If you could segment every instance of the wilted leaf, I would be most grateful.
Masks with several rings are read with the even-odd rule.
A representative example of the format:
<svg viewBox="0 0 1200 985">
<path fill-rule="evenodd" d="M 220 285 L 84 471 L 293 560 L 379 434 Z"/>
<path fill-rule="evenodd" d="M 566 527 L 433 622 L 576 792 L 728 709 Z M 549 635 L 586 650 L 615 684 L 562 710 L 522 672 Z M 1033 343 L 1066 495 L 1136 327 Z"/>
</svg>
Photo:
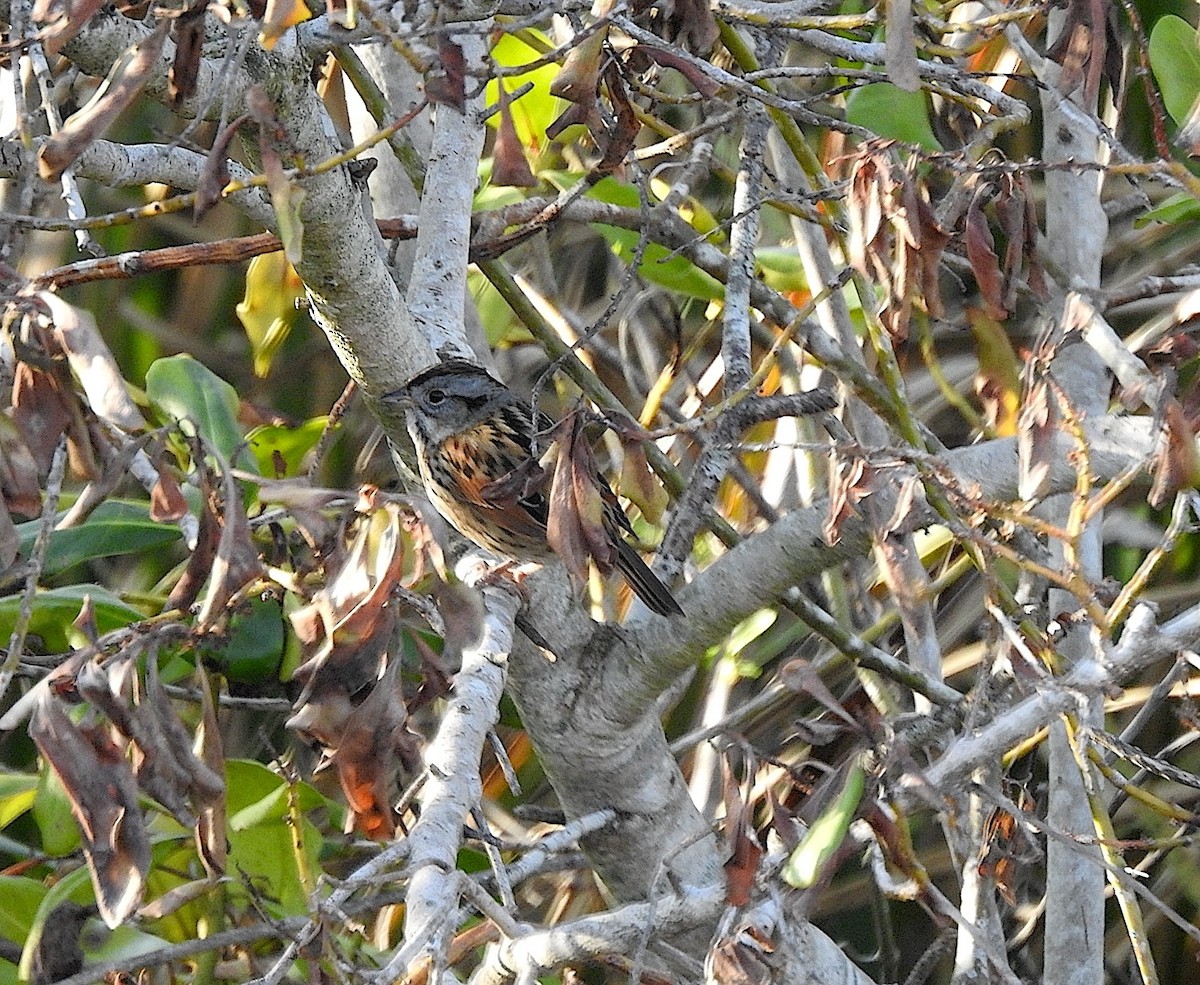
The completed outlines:
<svg viewBox="0 0 1200 985">
<path fill-rule="evenodd" d="M 749 904 L 759 862 L 764 852 L 752 835 L 748 805 L 726 759 L 722 761 L 723 789 L 723 799 L 725 807 L 725 839 L 728 856 L 724 864 L 726 883 L 726 901 L 730 906 L 739 907 Z"/>
<path fill-rule="evenodd" d="M 623 460 L 618 482 L 618 493 L 631 501 L 649 522 L 658 524 L 669 504 L 669 497 L 662 484 L 650 468 L 644 448 L 639 440 L 622 436 Z"/>
<path fill-rule="evenodd" d="M 751 923 L 743 923 L 734 933 L 716 941 L 706 958 L 706 985 L 771 985 L 779 981 L 781 972 L 773 958 L 775 947 L 774 943 L 765 931 Z"/>
<path fill-rule="evenodd" d="M 244 328 L 251 347 L 255 375 L 264 379 L 269 373 L 274 357 L 288 337 L 298 312 L 297 301 L 304 296 L 303 282 L 283 252 L 277 251 L 255 257 L 250 262 L 246 272 L 244 297 L 236 308 L 236 313 Z"/>
<path fill-rule="evenodd" d="M 580 415 L 572 412 L 555 428 L 554 438 L 558 445 L 558 453 L 550 489 L 547 534 L 549 544 L 576 578 L 586 581 L 589 559 L 594 560 L 602 573 L 612 572 L 616 558 L 616 549 L 605 519 L 604 500 L 591 449 L 583 435 Z"/>
<path fill-rule="evenodd" d="M 30 14 L 35 24 L 42 25 L 38 35 L 48 55 L 55 56 L 67 42 L 77 35 L 103 4 L 103 0 L 37 0 Z"/>
<path fill-rule="evenodd" d="M 590 34 L 571 48 L 550 86 L 550 94 L 575 103 L 590 106 L 595 104 L 605 41 L 607 37 L 607 28 L 603 28 Z"/>
<path fill-rule="evenodd" d="M 196 187 L 193 217 L 196 223 L 221 200 L 223 191 L 230 181 L 228 169 L 228 147 L 242 125 L 251 118 L 247 113 L 237 118 L 222 130 L 213 141 L 212 147 L 206 156 Z"/>
<path fill-rule="evenodd" d="M 49 312 L 53 334 L 83 390 L 89 406 L 103 420 L 127 432 L 139 431 L 146 427 L 145 419 L 130 396 L 113 354 L 101 335 L 94 314 L 70 305 L 54 293 L 43 291 L 36 296 Z"/>
<path fill-rule="evenodd" d="M 714 98 L 720 90 L 720 86 L 707 74 L 692 62 L 673 51 L 656 45 L 642 43 L 633 48 L 634 53 L 664 67 L 671 68 L 683 75 L 696 91 L 705 98 Z"/>
<path fill-rule="evenodd" d="M 828 688 L 818 673 L 807 660 L 797 657 L 788 661 L 780 671 L 780 681 L 787 688 L 798 693 L 807 693 L 832 714 L 856 732 L 862 731 L 860 725 L 845 709 Z"/>
<path fill-rule="evenodd" d="M 150 864 L 150 844 L 138 803 L 137 787 L 126 759 L 100 726 L 75 727 L 54 697 L 47 695 L 36 706 L 28 733 L 64 786 L 83 835 L 84 853 L 91 873 L 100 914 L 108 926 L 115 928 L 131 915 L 139 904 Z"/>
<path fill-rule="evenodd" d="M 41 511 L 41 497 L 38 468 L 33 456 L 12 419 L 4 414 L 0 414 L 0 493 L 7 508 L 26 516 L 37 516 Z"/>
<path fill-rule="evenodd" d="M 615 117 L 615 121 L 606 134 L 606 140 L 602 143 L 603 151 L 601 159 L 595 167 L 601 173 L 610 174 L 620 167 L 633 147 L 641 128 L 641 124 L 631 104 L 620 73 L 615 63 L 610 62 L 604 73 L 606 87 Z"/>
<path fill-rule="evenodd" d="M 452 106 L 461 112 L 465 111 L 466 98 L 465 59 L 461 47 L 444 33 L 439 35 L 438 56 L 438 64 L 440 71 L 427 79 L 424 87 L 426 96 L 432 103 Z"/>
<path fill-rule="evenodd" d="M 173 104 L 177 106 L 192 96 L 195 92 L 201 58 L 205 27 L 204 22 L 207 0 L 200 0 L 184 10 L 177 18 L 174 38 L 176 47 L 175 56 L 168 78 L 168 92 Z"/>
<path fill-rule="evenodd" d="M 1200 479 L 1200 458 L 1197 453 L 1194 433 L 1188 422 L 1178 401 L 1169 399 L 1164 410 L 1163 431 L 1153 465 L 1153 483 L 1148 499 L 1151 506 L 1157 508 L 1166 502 L 1167 498 L 1181 489 L 1194 487 Z"/>
<path fill-rule="evenodd" d="M 289 262 L 294 265 L 301 262 L 303 247 L 303 225 L 301 211 L 307 192 L 288 177 L 278 154 L 263 136 L 260 142 L 263 170 L 266 176 L 268 189 L 277 224 L 277 231 L 284 248 L 283 252 Z"/>
<path fill-rule="evenodd" d="M 87 147 L 102 136 L 120 113 L 131 103 L 151 76 L 162 51 L 163 43 L 171 24 L 170 20 L 164 20 L 140 43 L 130 48 L 117 59 L 101 87 L 87 104 L 66 120 L 58 131 L 46 139 L 38 154 L 39 173 L 46 181 L 57 181 Z"/>
<path fill-rule="evenodd" d="M 990 316 L 999 320 L 1006 319 L 1008 312 L 1004 305 L 1003 277 L 994 247 L 994 239 L 981 206 L 982 194 L 976 194 L 968 208 L 966 220 L 965 241 L 968 258 L 987 311 Z"/>
<path fill-rule="evenodd" d="M 967 306 L 966 313 L 976 344 L 978 370 L 974 384 L 988 421 L 999 437 L 1016 435 L 1021 393 L 1020 367 L 1021 363 L 1002 325 L 978 309 Z"/>
<path fill-rule="evenodd" d="M 273 49 L 281 36 L 289 29 L 311 18 L 311 14 L 303 0 L 267 0 L 265 14 L 263 18 L 259 41 L 263 48 L 269 51 Z"/>
<path fill-rule="evenodd" d="M 537 181 L 530 168 L 516 131 L 510 105 L 510 98 L 502 81 L 499 87 L 499 110 L 500 120 L 493 148 L 493 168 L 491 181 L 494 186 L 535 187 Z"/>
<path fill-rule="evenodd" d="M 696 55 L 705 56 L 711 51 L 720 35 L 710 4 L 705 0 L 673 0 L 668 4 L 653 3 L 648 0 L 636 0 L 631 6 L 635 17 L 644 18 L 648 11 L 655 11 L 650 20 L 650 26 L 661 37 Z"/>
<path fill-rule="evenodd" d="M 158 466 L 158 479 L 150 493 L 150 519 L 158 523 L 169 523 L 178 522 L 187 512 L 187 504 L 178 481 L 160 462 Z"/>
<path fill-rule="evenodd" d="M 363 702 L 350 714 L 340 735 L 332 744 L 336 749 L 332 758 L 342 789 L 353 812 L 356 831 L 375 840 L 389 839 L 394 835 L 396 819 L 392 804 L 395 798 L 396 768 L 401 759 L 405 760 L 407 769 L 419 768 L 419 757 L 414 755 L 416 736 L 407 729 L 408 714 L 402 691 L 399 660 L 390 659 L 386 670 Z"/>
<path fill-rule="evenodd" d="M 56 375 L 37 368 L 26 362 L 20 361 L 15 365 L 12 393 L 12 418 L 35 461 L 40 475 L 48 472 L 55 451 L 64 434 L 75 432 L 76 416 L 72 397 L 65 389 Z"/>
</svg>

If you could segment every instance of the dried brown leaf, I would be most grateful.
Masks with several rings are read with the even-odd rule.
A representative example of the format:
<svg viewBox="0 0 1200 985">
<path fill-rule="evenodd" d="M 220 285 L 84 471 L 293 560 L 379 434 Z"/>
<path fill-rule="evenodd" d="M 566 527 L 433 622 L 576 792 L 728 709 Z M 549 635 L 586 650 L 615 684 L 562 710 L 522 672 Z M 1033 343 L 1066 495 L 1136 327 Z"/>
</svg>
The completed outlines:
<svg viewBox="0 0 1200 985">
<path fill-rule="evenodd" d="M 982 210 L 981 195 L 977 194 L 968 208 L 966 217 L 965 242 L 968 258 L 987 311 L 990 316 L 999 320 L 1006 318 L 1008 313 L 1004 305 L 1003 277 L 994 247 L 994 239 L 986 217 Z"/>
<path fill-rule="evenodd" d="M 1179 490 L 1194 487 L 1200 480 L 1200 458 L 1197 454 L 1194 432 L 1177 400 L 1169 399 L 1165 405 L 1162 435 L 1152 468 L 1154 478 L 1148 501 L 1152 507 L 1158 508 Z"/>
<path fill-rule="evenodd" d="M 28 517 L 37 516 L 41 511 L 41 497 L 38 465 L 14 421 L 5 414 L 0 414 L 0 493 L 7 508 Z"/>
<path fill-rule="evenodd" d="M 47 55 L 55 56 L 67 42 L 77 35 L 103 4 L 103 0 L 36 0 L 31 13 L 34 23 L 42 26 L 39 35 Z"/>
<path fill-rule="evenodd" d="M 176 20 L 174 38 L 176 47 L 175 56 L 168 77 L 168 93 L 173 104 L 177 106 L 188 99 L 195 93 L 201 59 L 205 27 L 204 18 L 207 5 L 206 0 L 201 0 L 182 12 Z"/>
<path fill-rule="evenodd" d="M 600 173 L 611 174 L 623 164 L 626 156 L 633 147 L 641 128 L 641 124 L 631 104 L 619 71 L 615 63 L 610 63 L 604 74 L 606 86 L 616 119 L 614 124 L 607 133 L 607 139 L 603 146 L 603 155 L 596 168 Z"/>
<path fill-rule="evenodd" d="M 15 365 L 12 393 L 12 418 L 35 462 L 39 473 L 44 475 L 48 470 L 55 451 L 63 435 L 73 432 L 76 420 L 70 398 L 55 375 L 22 361 Z"/>
<path fill-rule="evenodd" d="M 179 483 L 171 472 L 166 468 L 161 459 L 158 465 L 158 478 L 150 494 L 150 518 L 156 522 L 165 523 L 178 522 L 187 512 L 188 507 Z"/>
<path fill-rule="evenodd" d="M 128 433 L 146 429 L 146 421 L 129 393 L 115 358 L 100 332 L 95 316 L 86 310 L 70 305 L 54 293 L 43 291 L 37 294 L 38 301 L 49 311 L 53 337 L 66 357 L 70 367 L 81 386 L 88 405 L 100 419 Z"/>
<path fill-rule="evenodd" d="M 673 69 L 681 74 L 703 98 L 714 98 L 721 89 L 715 80 L 694 63 L 674 51 L 651 44 L 641 43 L 635 47 L 634 52 L 652 61 L 660 66 Z"/>
<path fill-rule="evenodd" d="M 431 76 L 427 79 L 424 87 L 426 96 L 431 103 L 452 106 L 461 112 L 465 112 L 466 98 L 466 75 L 465 58 L 461 47 L 444 34 L 439 38 L 438 57 L 439 73 Z"/>
<path fill-rule="evenodd" d="M 550 94 L 574 103 L 595 106 L 601 64 L 607 32 L 607 27 L 594 32 L 571 48 L 550 86 Z"/>
<path fill-rule="evenodd" d="M 411 769 L 415 736 L 407 730 L 408 715 L 402 691 L 398 661 L 390 659 L 388 667 L 367 698 L 349 716 L 338 739 L 332 761 L 354 817 L 355 828 L 365 836 L 378 840 L 388 839 L 394 835 L 396 819 L 392 804 L 395 798 L 397 756 L 408 759 Z"/>
<path fill-rule="evenodd" d="M 217 135 L 210 150 L 207 155 L 197 183 L 193 217 L 197 222 L 221 200 L 223 190 L 228 184 L 230 180 L 228 169 L 228 148 L 234 137 L 242 125 L 247 122 L 251 117 L 247 114 L 237 118 Z"/>
<path fill-rule="evenodd" d="M 722 760 L 723 799 L 725 810 L 724 832 L 728 856 L 724 864 L 726 883 L 726 902 L 731 906 L 740 907 L 748 904 L 763 851 L 752 835 L 748 804 L 727 760 Z"/>
<path fill-rule="evenodd" d="M 88 103 L 64 122 L 59 130 L 46 139 L 38 154 L 39 173 L 46 181 L 57 181 L 87 147 L 102 136 L 120 113 L 132 102 L 153 73 L 162 51 L 164 40 L 172 22 L 164 19 L 148 36 L 122 54 L 114 64 L 102 86 Z"/>
<path fill-rule="evenodd" d="M 46 693 L 36 704 L 28 733 L 63 785 L 82 833 L 84 854 L 90 870 L 99 911 L 106 924 L 114 929 L 132 915 L 140 901 L 151 861 L 150 844 L 138 803 L 137 785 L 126 759 L 101 726 L 74 726 L 55 698 Z"/>
<path fill-rule="evenodd" d="M 534 187 L 538 183 L 530 168 L 513 120 L 509 96 L 503 82 L 499 82 L 499 123 L 493 149 L 493 168 L 491 183 L 496 186 L 517 187 Z"/>
</svg>

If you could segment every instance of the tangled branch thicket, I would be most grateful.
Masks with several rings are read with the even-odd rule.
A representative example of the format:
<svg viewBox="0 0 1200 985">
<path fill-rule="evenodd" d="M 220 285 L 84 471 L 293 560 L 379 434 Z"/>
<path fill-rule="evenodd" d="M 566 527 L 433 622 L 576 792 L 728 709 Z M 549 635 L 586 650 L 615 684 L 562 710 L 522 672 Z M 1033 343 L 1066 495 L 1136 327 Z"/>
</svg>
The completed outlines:
<svg viewBox="0 0 1200 985">
<path fill-rule="evenodd" d="M 1186 982 L 1196 953 L 1194 862 L 1197 435 L 1196 28 L 1136 3 L 877 5 L 715 0 L 370 4 L 349 0 L 106 6 L 84 0 L 5 0 L 4 137 L 0 145 L 5 414 L 0 416 L 0 860 L 0 981 L 88 983 L 163 967 L 173 979 L 533 982 Z M 687 615 L 656 617 L 576 555 L 529 573 L 466 550 L 417 491 L 404 423 L 383 397 L 438 357 L 479 360 L 547 413 L 578 416 L 588 447 L 541 436 L 547 476 L 599 455 L 644 548 Z M 557 505 L 556 522 L 594 523 L 587 490 Z"/>
</svg>

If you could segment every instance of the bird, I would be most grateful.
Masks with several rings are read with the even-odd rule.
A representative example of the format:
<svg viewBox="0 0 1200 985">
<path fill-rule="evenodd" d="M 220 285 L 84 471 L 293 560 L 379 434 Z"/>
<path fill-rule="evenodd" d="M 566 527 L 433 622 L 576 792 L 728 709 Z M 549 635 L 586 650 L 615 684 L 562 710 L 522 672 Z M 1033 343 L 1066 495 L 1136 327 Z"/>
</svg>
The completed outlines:
<svg viewBox="0 0 1200 985">
<path fill-rule="evenodd" d="M 519 484 L 521 475 L 545 476 L 533 455 L 534 436 L 549 434 L 556 424 L 549 416 L 538 412 L 535 428 L 532 407 L 481 366 L 455 357 L 423 370 L 398 389 L 383 396 L 384 403 L 404 409 L 425 492 L 439 514 L 468 539 L 488 551 L 517 562 L 544 561 L 553 553 L 547 534 L 551 511 L 546 496 L 532 483 Z M 622 535 L 634 533 L 609 484 L 598 473 L 594 476 L 603 501 L 603 535 L 611 549 L 592 556 L 603 574 L 615 566 L 650 610 L 665 617 L 684 614 L 678 602 Z"/>
</svg>

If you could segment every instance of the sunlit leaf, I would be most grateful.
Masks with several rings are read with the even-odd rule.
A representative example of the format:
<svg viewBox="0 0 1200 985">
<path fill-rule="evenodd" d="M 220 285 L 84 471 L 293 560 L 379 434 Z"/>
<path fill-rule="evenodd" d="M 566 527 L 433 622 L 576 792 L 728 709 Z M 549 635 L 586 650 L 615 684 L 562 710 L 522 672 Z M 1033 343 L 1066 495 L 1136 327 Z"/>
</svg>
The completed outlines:
<svg viewBox="0 0 1200 985">
<path fill-rule="evenodd" d="M 1160 90 L 1166 110 L 1178 125 L 1183 125 L 1200 92 L 1200 48 L 1197 43 L 1197 30 L 1185 20 L 1172 13 L 1158 19 L 1151 32 L 1149 43 L 1149 55 L 1151 66 Z"/>
<path fill-rule="evenodd" d="M 94 584 L 78 584 L 38 592 L 35 596 L 29 628 L 30 633 L 40 637 L 47 652 L 63 652 L 70 648 L 73 641 L 83 642 L 71 625 L 83 605 L 85 595 L 91 597 L 99 631 L 105 633 L 143 618 L 145 614 L 127 604 L 105 587 Z M 0 598 L 0 638 L 9 639 L 22 603 L 22 596 L 18 594 Z"/>
<path fill-rule="evenodd" d="M 297 303 L 305 295 L 303 283 L 282 251 L 256 256 L 249 263 L 246 274 L 244 296 L 235 309 L 250 342 L 255 375 L 263 379 L 269 374 L 275 356 L 287 338 L 297 317 L 298 310 Z"/>
<path fill-rule="evenodd" d="M 930 125 L 927 97 L 923 91 L 907 92 L 890 83 L 880 82 L 857 87 L 846 96 L 846 115 L 848 122 L 866 128 L 883 137 L 915 144 L 929 151 L 943 150 Z"/>
<path fill-rule="evenodd" d="M 238 395 L 233 387 L 191 356 L 184 354 L 157 359 L 146 373 L 146 395 L 153 409 L 166 421 L 185 422 L 228 460 L 245 467 L 247 456 L 236 456 L 244 442 L 241 427 L 237 421 Z"/>
<path fill-rule="evenodd" d="M 789 857 L 781 873 L 783 880 L 795 888 L 808 888 L 814 884 L 826 864 L 840 848 L 857 810 L 865 789 L 865 769 L 855 762 L 850 768 L 837 800 L 817 818 Z"/>
<path fill-rule="evenodd" d="M 319 416 L 308 420 L 295 427 L 280 425 L 264 425 L 253 429 L 246 435 L 246 440 L 257 461 L 259 470 L 264 475 L 281 478 L 298 476 L 303 472 L 305 456 L 317 445 L 329 422 L 329 416 Z"/>
<path fill-rule="evenodd" d="M 154 522 L 150 519 L 148 506 L 144 503 L 118 500 L 106 500 L 80 525 L 51 532 L 43 569 L 46 575 L 55 574 L 73 565 L 87 560 L 131 554 L 160 547 L 178 540 L 181 535 L 177 526 Z M 17 526 L 21 554 L 26 556 L 30 553 L 40 525 L 40 521 L 30 521 Z"/>
<path fill-rule="evenodd" d="M 546 144 L 545 130 L 561 110 L 562 102 L 550 93 L 550 87 L 558 71 L 557 67 L 551 63 L 518 75 L 505 76 L 510 91 L 531 82 L 534 87 L 511 103 L 513 123 L 521 144 L 536 155 Z M 512 34 L 502 34 L 492 49 L 491 55 L 500 66 L 511 68 L 530 63 L 540 58 L 542 54 Z M 499 100 L 498 83 L 494 78 L 487 83 L 486 97 L 488 104 L 495 104 Z M 491 116 L 488 122 L 493 128 L 499 124 L 499 117 Z M 547 38 L 547 49 L 554 45 Z"/>
</svg>

